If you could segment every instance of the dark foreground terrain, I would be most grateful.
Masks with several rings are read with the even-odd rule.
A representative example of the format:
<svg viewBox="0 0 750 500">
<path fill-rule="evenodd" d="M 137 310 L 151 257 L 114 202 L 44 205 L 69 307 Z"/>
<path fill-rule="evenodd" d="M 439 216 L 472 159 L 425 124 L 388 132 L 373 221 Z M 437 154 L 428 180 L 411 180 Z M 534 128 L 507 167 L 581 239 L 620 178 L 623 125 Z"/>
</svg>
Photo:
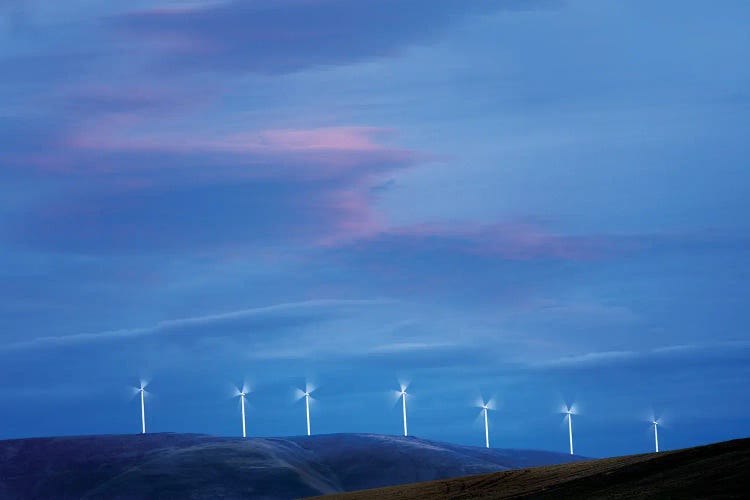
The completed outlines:
<svg viewBox="0 0 750 500">
<path fill-rule="evenodd" d="M 328 496 L 326 500 L 350 500 L 376 498 L 385 500 L 406 499 L 505 499 L 510 498 L 569 499 L 628 499 L 632 498 L 673 499 L 709 499 L 750 498 L 750 439 L 742 439 L 675 451 L 604 459 L 479 475 Z"/>
<path fill-rule="evenodd" d="M 162 499 L 247 498 L 286 499 L 340 492 L 566 462 L 583 459 L 565 454 L 537 451 L 488 449 L 447 444 L 414 438 L 361 434 L 324 435 L 309 437 L 240 439 L 184 434 L 147 434 L 23 439 L 0 441 L 0 499 L 45 499 L 92 498 L 125 499 L 158 498 Z"/>
</svg>

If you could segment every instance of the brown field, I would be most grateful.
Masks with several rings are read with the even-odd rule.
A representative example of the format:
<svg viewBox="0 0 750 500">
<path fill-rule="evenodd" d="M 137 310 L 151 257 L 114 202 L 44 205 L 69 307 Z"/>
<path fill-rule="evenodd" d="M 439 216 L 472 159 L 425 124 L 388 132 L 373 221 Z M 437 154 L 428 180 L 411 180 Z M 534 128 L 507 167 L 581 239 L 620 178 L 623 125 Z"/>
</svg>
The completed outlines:
<svg viewBox="0 0 750 500">
<path fill-rule="evenodd" d="M 726 498 L 750 498 L 750 439 L 741 439 L 704 446 L 665 452 L 628 456 L 478 475 L 318 497 L 328 500 L 350 500 L 375 498 L 384 500 L 407 499 L 442 499 L 577 498 L 623 499 L 630 498 L 688 499 L 693 498 L 719 499 Z"/>
</svg>

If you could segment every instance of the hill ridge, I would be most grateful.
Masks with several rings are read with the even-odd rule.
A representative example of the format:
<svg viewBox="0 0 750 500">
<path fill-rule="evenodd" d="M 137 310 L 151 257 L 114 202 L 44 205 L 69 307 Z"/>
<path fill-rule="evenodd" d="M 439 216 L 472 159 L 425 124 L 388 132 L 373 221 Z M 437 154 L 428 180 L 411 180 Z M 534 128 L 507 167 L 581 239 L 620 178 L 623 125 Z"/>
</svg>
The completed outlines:
<svg viewBox="0 0 750 500">
<path fill-rule="evenodd" d="M 745 498 L 750 490 L 750 437 L 685 449 L 625 456 L 485 474 L 326 496 L 325 500 L 355 500 L 375 497 L 385 500 L 420 499 L 464 499 L 475 498 L 494 499 L 525 498 L 680 498 Z"/>
<path fill-rule="evenodd" d="M 204 434 L 153 433 L 141 435 L 99 435 L 18 439 L 0 441 L 0 498 L 204 498 L 208 497 L 286 499 L 502 470 L 582 459 L 567 454 L 534 450 L 488 449 L 402 436 L 342 433 L 321 435 L 266 438 L 248 438 L 213 436 Z"/>
</svg>

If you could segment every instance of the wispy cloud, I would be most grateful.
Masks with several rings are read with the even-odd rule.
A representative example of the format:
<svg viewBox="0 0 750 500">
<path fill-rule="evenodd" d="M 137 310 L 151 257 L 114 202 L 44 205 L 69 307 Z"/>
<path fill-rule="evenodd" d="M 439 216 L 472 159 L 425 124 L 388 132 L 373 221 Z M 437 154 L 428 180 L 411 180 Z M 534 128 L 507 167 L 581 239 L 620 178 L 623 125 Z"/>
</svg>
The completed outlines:
<svg viewBox="0 0 750 500">
<path fill-rule="evenodd" d="M 711 343 L 669 345 L 645 350 L 630 350 L 600 351 L 568 356 L 529 363 L 525 366 L 534 369 L 578 369 L 601 368 L 624 365 L 637 362 L 658 362 L 662 360 L 677 359 L 683 362 L 692 361 L 705 361 L 709 362 L 724 359 L 737 357 L 746 358 L 750 355 L 750 341 L 727 341 Z"/>
<path fill-rule="evenodd" d="M 227 171 L 241 178 L 270 178 L 287 177 L 317 179 L 353 176 L 360 178 L 369 174 L 388 171 L 413 165 L 427 156 L 410 150 L 386 145 L 381 142 L 383 138 L 394 135 L 394 131 L 382 128 L 358 126 L 343 126 L 306 129 L 279 129 L 232 132 L 218 135 L 214 132 L 166 133 L 150 129 L 142 130 L 144 119 L 130 114 L 126 116 L 116 116 L 110 121 L 99 121 L 90 128 L 76 132 L 67 144 L 72 150 L 114 153 L 177 155 L 184 157 L 192 154 L 214 169 L 231 166 Z M 122 166 L 129 171 L 157 168 L 153 161 L 139 165 Z M 86 162 L 76 168 L 85 168 Z M 235 166 L 248 167 L 240 170 Z"/>
<path fill-rule="evenodd" d="M 370 352 L 379 354 L 386 353 L 401 353 L 415 351 L 421 351 L 439 349 L 449 348 L 457 344 L 450 342 L 439 342 L 394 342 L 375 346 L 369 350 Z"/>
<path fill-rule="evenodd" d="M 393 228 L 385 236 L 400 237 L 414 245 L 429 244 L 437 240 L 452 241 L 467 253 L 481 255 L 493 255 L 512 260 L 522 260 L 542 258 L 556 258 L 566 260 L 586 260 L 611 253 L 617 248 L 614 240 L 605 236 L 573 236 L 557 233 L 541 225 L 526 223 L 489 224 L 483 225 L 466 223 L 434 225 L 426 224 Z"/>
<path fill-rule="evenodd" d="M 256 335 L 262 332 L 264 337 L 271 331 L 278 332 L 302 325 L 307 326 L 333 318 L 353 309 L 383 304 L 388 302 L 382 299 L 370 300 L 316 300 L 303 302 L 279 304 L 271 306 L 241 310 L 218 314 L 168 320 L 146 327 L 59 336 L 40 337 L 24 341 L 0 345 L 0 352 L 11 352 L 105 343 L 149 337 L 160 337 L 164 340 L 195 336 L 206 338 L 213 336 L 220 337 L 230 335 Z"/>
<path fill-rule="evenodd" d="M 557 232 L 545 225 L 528 223 L 511 223 L 481 224 L 467 222 L 463 223 L 428 224 L 383 227 L 380 231 L 373 231 L 355 240 L 342 242 L 342 247 L 365 252 L 368 247 L 378 249 L 389 248 L 392 253 L 432 253 L 436 251 L 448 251 L 455 254 L 487 259 L 499 259 L 515 261 L 552 260 L 571 261 L 587 261 L 629 254 L 644 248 L 638 236 L 598 235 L 569 235 Z"/>
</svg>

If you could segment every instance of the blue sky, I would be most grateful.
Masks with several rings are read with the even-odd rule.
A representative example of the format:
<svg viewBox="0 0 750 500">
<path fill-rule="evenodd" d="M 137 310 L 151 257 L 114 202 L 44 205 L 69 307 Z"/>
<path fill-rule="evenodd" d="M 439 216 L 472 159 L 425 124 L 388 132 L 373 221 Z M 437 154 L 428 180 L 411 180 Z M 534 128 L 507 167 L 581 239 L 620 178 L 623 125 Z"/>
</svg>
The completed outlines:
<svg viewBox="0 0 750 500">
<path fill-rule="evenodd" d="M 496 397 L 500 408 L 489 416 L 495 446 L 567 450 L 567 437 L 558 408 L 574 400 L 582 412 L 574 422 L 577 452 L 596 457 L 650 450 L 649 413 L 663 417 L 662 448 L 676 448 L 748 435 L 750 427 L 749 243 L 750 177 L 746 131 L 750 125 L 750 8 L 745 1 L 702 1 L 514 0 L 492 2 L 311 0 L 151 1 L 116 2 L 13 0 L 0 4 L 0 283 L 0 438 L 139 431 L 138 404 L 127 391 L 142 377 L 150 379 L 149 430 L 239 434 L 239 411 L 229 384 L 250 381 L 249 434 L 267 436 L 304 433 L 304 409 L 291 395 L 307 378 L 317 384 L 313 432 L 400 432 L 400 410 L 388 397 L 400 379 L 411 380 L 410 431 L 421 437 L 481 446 L 484 434 L 472 404 L 479 394 Z"/>
</svg>

